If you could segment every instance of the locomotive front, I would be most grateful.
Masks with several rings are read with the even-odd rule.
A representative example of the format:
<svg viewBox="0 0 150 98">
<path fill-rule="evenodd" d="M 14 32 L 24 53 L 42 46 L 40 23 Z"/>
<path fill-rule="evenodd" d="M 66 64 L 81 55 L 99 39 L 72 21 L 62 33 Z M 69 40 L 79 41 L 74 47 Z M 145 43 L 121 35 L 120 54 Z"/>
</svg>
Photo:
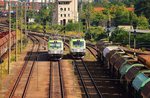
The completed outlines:
<svg viewBox="0 0 150 98">
<path fill-rule="evenodd" d="M 71 39 L 70 44 L 70 51 L 71 55 L 72 55 L 77 58 L 84 57 L 86 50 L 86 43 L 84 39 Z"/>
<path fill-rule="evenodd" d="M 51 59 L 55 59 L 56 60 L 62 59 L 63 53 L 63 49 L 64 45 L 63 47 L 63 41 L 61 40 L 49 40 L 48 43 L 48 53 Z"/>
</svg>

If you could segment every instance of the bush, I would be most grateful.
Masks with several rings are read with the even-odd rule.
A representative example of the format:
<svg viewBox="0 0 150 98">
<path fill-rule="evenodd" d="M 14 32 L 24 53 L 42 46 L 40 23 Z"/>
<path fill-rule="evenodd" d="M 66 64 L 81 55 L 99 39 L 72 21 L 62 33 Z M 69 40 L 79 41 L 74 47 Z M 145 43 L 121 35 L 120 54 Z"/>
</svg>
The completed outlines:
<svg viewBox="0 0 150 98">
<path fill-rule="evenodd" d="M 68 23 L 66 26 L 65 30 L 68 31 L 83 32 L 83 25 L 80 23 L 76 23 L 78 22 L 74 23 Z"/>
<path fill-rule="evenodd" d="M 104 29 L 101 27 L 90 27 L 88 31 L 87 31 L 85 36 L 87 40 L 88 39 L 96 41 L 101 39 L 105 37 Z"/>
<path fill-rule="evenodd" d="M 123 29 L 116 28 L 114 32 L 113 32 L 111 37 L 110 40 L 114 42 L 124 44 L 122 45 L 127 45 L 129 40 L 129 33 L 128 32 L 123 30 Z M 138 48 L 142 48 L 143 46 L 146 47 L 150 47 L 150 34 L 149 33 L 147 34 L 137 34 L 136 37 L 136 47 Z M 134 37 L 133 32 L 130 37 L 131 46 L 133 46 L 134 41 Z"/>
<path fill-rule="evenodd" d="M 79 32 L 69 31 L 68 33 L 67 31 L 65 35 L 69 36 L 78 37 L 84 37 L 85 36 L 83 32 Z"/>
<path fill-rule="evenodd" d="M 112 31 L 112 36 L 110 38 L 111 41 L 118 43 L 127 44 L 129 39 L 129 37 L 128 32 L 122 29 L 118 28 L 117 27 L 113 33 Z"/>
<path fill-rule="evenodd" d="M 138 17 L 138 21 L 137 19 L 138 23 L 138 29 L 148 29 L 149 27 L 148 19 L 146 17 L 142 16 Z"/>
</svg>

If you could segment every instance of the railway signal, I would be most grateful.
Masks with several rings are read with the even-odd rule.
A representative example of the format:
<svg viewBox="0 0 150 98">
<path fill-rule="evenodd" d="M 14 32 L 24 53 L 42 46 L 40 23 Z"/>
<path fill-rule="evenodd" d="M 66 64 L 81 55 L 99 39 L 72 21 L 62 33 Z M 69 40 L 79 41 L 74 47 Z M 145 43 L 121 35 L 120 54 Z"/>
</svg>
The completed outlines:
<svg viewBox="0 0 150 98">
<path fill-rule="evenodd" d="M 108 20 L 107 23 L 107 29 L 108 39 L 110 42 L 110 20 Z"/>
</svg>

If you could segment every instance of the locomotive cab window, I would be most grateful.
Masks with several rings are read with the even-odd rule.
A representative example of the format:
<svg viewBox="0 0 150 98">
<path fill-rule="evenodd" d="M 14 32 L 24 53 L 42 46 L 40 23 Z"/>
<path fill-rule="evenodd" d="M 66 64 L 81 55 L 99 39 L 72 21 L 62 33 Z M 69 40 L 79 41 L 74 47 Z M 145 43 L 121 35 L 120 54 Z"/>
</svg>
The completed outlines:
<svg viewBox="0 0 150 98">
<path fill-rule="evenodd" d="M 54 48 L 58 48 L 57 49 L 62 47 L 61 44 L 61 42 L 51 42 L 50 45 L 50 47 L 54 49 Z"/>
<path fill-rule="evenodd" d="M 78 41 L 73 41 L 73 45 L 76 47 L 80 47 L 84 46 L 84 41 L 76 40 Z"/>
</svg>

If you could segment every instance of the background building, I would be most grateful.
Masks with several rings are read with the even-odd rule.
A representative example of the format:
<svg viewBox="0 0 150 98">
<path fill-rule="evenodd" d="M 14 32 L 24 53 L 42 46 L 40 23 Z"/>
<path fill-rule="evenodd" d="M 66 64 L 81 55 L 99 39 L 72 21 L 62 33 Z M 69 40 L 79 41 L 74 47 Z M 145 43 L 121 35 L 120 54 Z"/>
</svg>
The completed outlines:
<svg viewBox="0 0 150 98">
<path fill-rule="evenodd" d="M 66 25 L 66 23 L 71 22 L 79 21 L 78 20 L 78 0 L 57 0 L 56 3 L 55 9 L 53 13 L 53 23 L 56 24 L 62 25 Z"/>
<path fill-rule="evenodd" d="M 22 3 L 23 5 L 25 1 L 27 2 L 25 3 L 29 3 L 26 5 L 30 6 L 27 8 L 37 10 L 41 9 L 41 6 L 45 4 L 49 4 L 50 3 L 55 2 L 55 0 L 14 0 L 10 0 L 11 2 L 12 7 L 15 7 L 17 2 L 18 2 L 18 4 Z M 0 0 L 0 8 L 2 8 L 2 10 L 8 10 L 8 4 L 9 0 Z"/>
<path fill-rule="evenodd" d="M 95 0 L 79 0 L 80 3 L 81 1 L 84 2 L 89 2 L 90 3 L 94 1 Z"/>
</svg>

